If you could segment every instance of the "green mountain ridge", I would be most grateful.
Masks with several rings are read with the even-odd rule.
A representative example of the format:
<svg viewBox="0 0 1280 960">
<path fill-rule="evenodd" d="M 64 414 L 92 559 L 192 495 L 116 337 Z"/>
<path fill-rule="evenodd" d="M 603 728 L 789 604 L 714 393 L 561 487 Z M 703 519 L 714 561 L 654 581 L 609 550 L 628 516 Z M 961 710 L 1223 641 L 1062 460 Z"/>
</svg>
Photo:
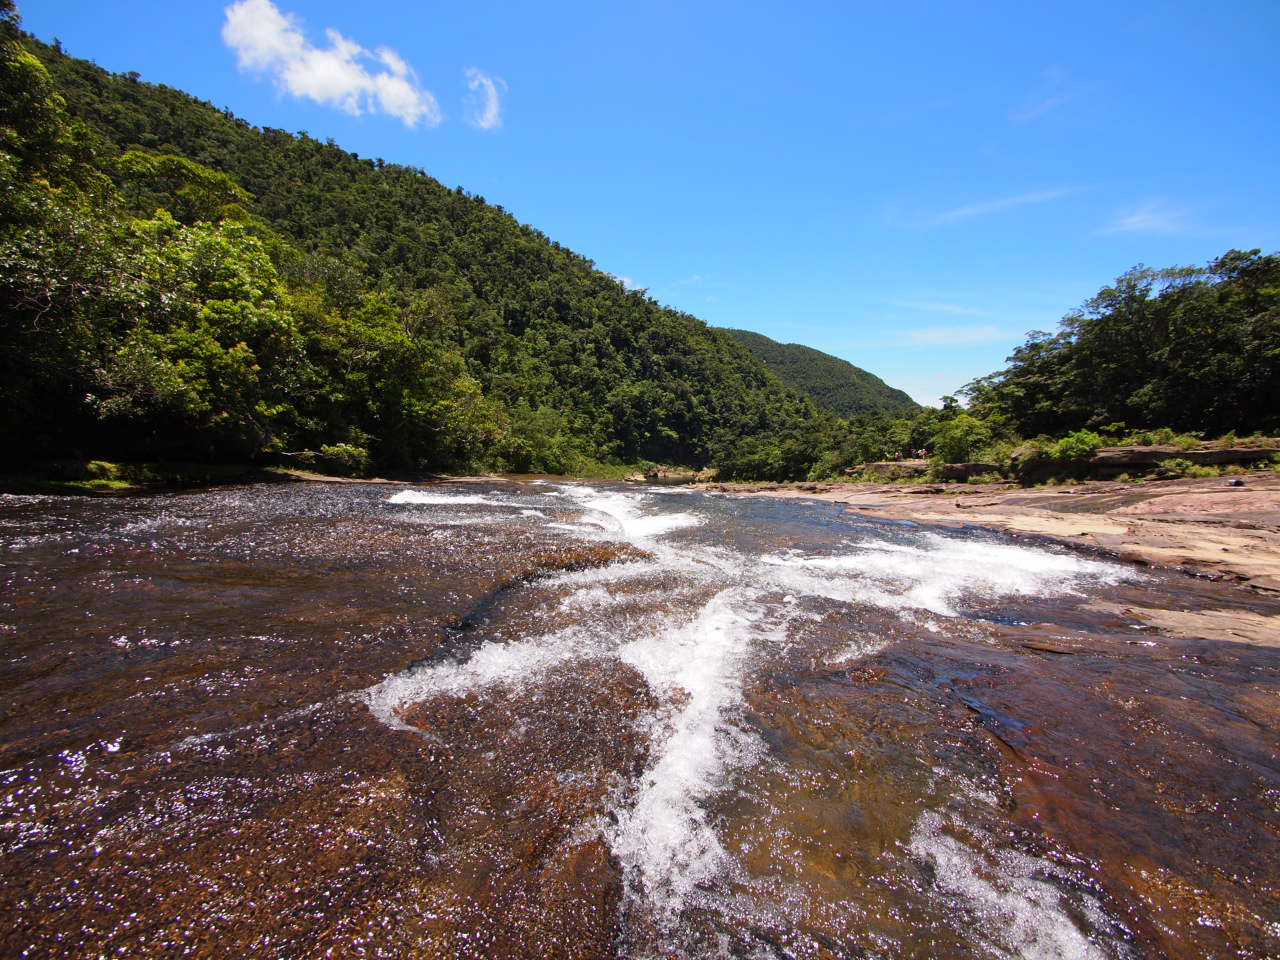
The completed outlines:
<svg viewBox="0 0 1280 960">
<path fill-rule="evenodd" d="M 748 455 L 756 466 L 811 459 L 827 419 L 806 397 L 787 387 L 747 350 L 696 318 L 658 304 L 484 199 L 441 184 L 419 169 L 359 157 L 306 135 L 260 128 L 179 91 L 110 72 L 19 33 L 9 18 L 4 87 L 15 92 L 0 118 L 7 194 L 0 253 L 9 271 L 0 282 L 0 435 L 32 454 L 255 459 L 287 450 L 333 448 L 356 463 L 415 469 L 497 469 L 563 472 L 576 463 L 653 461 L 727 467 Z"/>
<path fill-rule="evenodd" d="M 922 408 L 902 390 L 891 387 L 878 377 L 842 359 L 807 346 L 794 343 L 783 344 L 755 332 L 729 328 L 717 328 L 747 349 L 786 385 L 808 396 L 821 408 L 846 418 L 872 413 L 884 413 L 896 416 L 911 416 Z"/>
</svg>

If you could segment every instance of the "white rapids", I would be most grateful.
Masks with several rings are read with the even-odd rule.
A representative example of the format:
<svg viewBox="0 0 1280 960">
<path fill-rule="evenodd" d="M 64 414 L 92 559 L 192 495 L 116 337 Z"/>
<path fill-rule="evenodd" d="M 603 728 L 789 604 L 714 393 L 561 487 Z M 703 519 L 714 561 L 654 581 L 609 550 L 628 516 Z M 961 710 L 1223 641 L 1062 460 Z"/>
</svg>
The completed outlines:
<svg viewBox="0 0 1280 960">
<path fill-rule="evenodd" d="M 904 616 L 960 617 L 965 604 L 978 599 L 1060 596 L 1133 577 L 1125 567 L 1034 547 L 956 537 L 923 531 L 900 534 L 895 542 L 865 537 L 820 555 L 791 551 L 751 555 L 698 535 L 705 518 L 691 508 L 696 498 L 670 495 L 673 491 L 608 490 L 568 483 L 542 485 L 524 498 L 467 493 L 402 491 L 388 501 L 399 509 L 447 513 L 460 506 L 517 509 L 521 522 L 543 524 L 548 536 L 630 541 L 653 559 L 618 563 L 604 569 L 557 575 L 544 585 L 562 591 L 559 608 L 603 613 L 619 602 L 615 589 L 657 574 L 677 572 L 696 603 L 682 614 L 662 613 L 622 637 L 603 615 L 543 633 L 482 645 L 461 662 L 432 662 L 387 678 L 364 692 L 364 701 L 379 720 L 401 729 L 401 709 L 423 699 L 538 683 L 548 672 L 583 660 L 616 659 L 639 673 L 660 706 L 647 721 L 650 763 L 635 781 L 618 789 L 611 821 L 599 827 L 624 872 L 627 894 L 661 917 L 678 915 L 714 879 L 741 871 L 722 841 L 708 803 L 734 788 L 736 778 L 767 753 L 758 735 L 742 722 L 744 683 L 754 655 L 786 644 L 807 600 L 874 606 Z M 999 863 L 1004 878 L 988 879 L 981 856 L 941 830 L 941 814 L 926 814 L 909 839 L 911 854 L 934 864 L 939 896 L 984 909 L 1005 928 L 991 936 L 996 954 L 1029 958 L 1110 956 L 1085 942 L 1048 887 L 1033 877 L 1035 864 L 1007 858 Z M 826 661 L 847 663 L 883 650 L 889 641 L 873 639 L 833 644 Z"/>
</svg>

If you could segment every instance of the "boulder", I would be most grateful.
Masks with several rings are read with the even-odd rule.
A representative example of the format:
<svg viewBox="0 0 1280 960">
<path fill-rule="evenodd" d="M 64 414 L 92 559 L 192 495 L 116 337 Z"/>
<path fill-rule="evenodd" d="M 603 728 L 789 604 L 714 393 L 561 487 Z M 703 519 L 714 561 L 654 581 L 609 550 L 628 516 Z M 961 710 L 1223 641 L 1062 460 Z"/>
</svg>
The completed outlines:
<svg viewBox="0 0 1280 960">
<path fill-rule="evenodd" d="M 1171 459 L 1182 459 L 1197 465 L 1249 464 L 1267 461 L 1280 450 L 1264 447 L 1202 448 L 1185 450 L 1173 445 L 1102 447 L 1089 462 L 1089 474 L 1101 479 L 1109 479 L 1124 473 L 1144 473 L 1153 471 L 1161 462 Z"/>
<path fill-rule="evenodd" d="M 850 469 L 849 473 L 860 473 L 874 476 L 888 480 L 916 478 L 925 475 L 929 467 L 929 461 L 922 459 L 867 463 Z"/>
<path fill-rule="evenodd" d="M 661 485 L 679 485 L 698 482 L 702 473 L 688 469 L 672 467 L 659 466 L 649 469 L 642 474 L 635 473 L 626 476 L 625 481 Z"/>
<path fill-rule="evenodd" d="M 998 464 L 982 462 L 945 463 L 940 467 L 937 474 L 940 479 L 950 481 L 966 481 L 972 477 L 1000 473 L 1000 468 Z"/>
</svg>

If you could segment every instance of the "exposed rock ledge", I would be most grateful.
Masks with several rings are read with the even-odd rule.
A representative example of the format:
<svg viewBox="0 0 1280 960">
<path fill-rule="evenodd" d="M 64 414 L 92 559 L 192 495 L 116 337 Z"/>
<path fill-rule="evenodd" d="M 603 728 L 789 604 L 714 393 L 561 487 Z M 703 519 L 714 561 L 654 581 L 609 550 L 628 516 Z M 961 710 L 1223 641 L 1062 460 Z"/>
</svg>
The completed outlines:
<svg viewBox="0 0 1280 960">
<path fill-rule="evenodd" d="M 816 498 L 848 505 L 851 513 L 950 526 L 979 526 L 1047 537 L 1106 550 L 1124 561 L 1181 569 L 1199 575 L 1236 582 L 1270 597 L 1280 597 L 1280 473 L 1262 472 L 1244 476 L 1242 486 L 1229 486 L 1224 478 L 1152 481 L 1139 484 L 1104 481 L 1031 489 L 998 485 L 962 486 L 855 483 L 756 484 L 705 484 L 704 488 L 745 495 Z M 1246 624 L 1233 611 L 1219 622 L 1203 614 L 1148 610 L 1134 612 L 1167 632 L 1280 646 L 1280 616 L 1266 615 Z"/>
</svg>

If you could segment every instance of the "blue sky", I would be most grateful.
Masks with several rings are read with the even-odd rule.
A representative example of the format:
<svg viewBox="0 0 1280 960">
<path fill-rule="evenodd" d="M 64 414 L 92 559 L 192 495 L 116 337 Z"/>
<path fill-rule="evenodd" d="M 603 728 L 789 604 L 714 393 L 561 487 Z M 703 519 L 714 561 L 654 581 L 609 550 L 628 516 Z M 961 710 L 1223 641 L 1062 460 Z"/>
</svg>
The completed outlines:
<svg viewBox="0 0 1280 960">
<path fill-rule="evenodd" d="M 478 193 L 661 301 L 717 324 L 831 351 L 929 403 L 992 370 L 1034 329 L 1054 329 L 1059 318 L 1129 267 L 1201 263 L 1233 247 L 1279 249 L 1280 2 L 1053 3 L 669 2 L 329 2 L 325 0 L 18 0 L 25 29 L 105 67 L 186 90 L 257 125 L 309 132 L 363 155 L 421 167 L 444 183 Z"/>
</svg>

